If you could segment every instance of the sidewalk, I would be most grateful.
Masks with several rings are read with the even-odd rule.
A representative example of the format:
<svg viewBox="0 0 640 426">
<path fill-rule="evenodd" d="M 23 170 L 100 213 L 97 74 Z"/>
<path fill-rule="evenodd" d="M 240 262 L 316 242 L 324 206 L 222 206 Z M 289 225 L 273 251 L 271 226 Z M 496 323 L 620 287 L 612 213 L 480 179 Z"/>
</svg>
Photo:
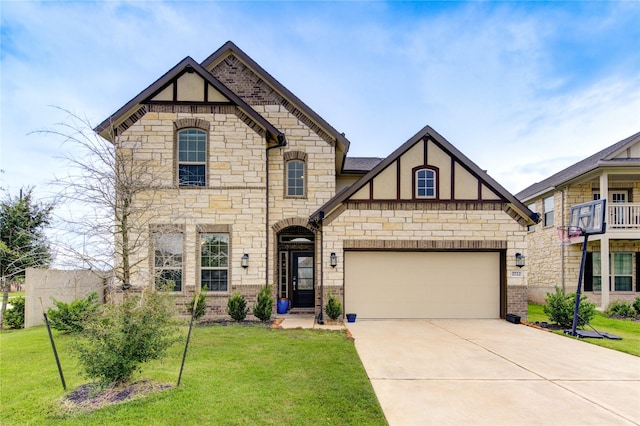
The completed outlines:
<svg viewBox="0 0 640 426">
<path fill-rule="evenodd" d="M 297 329 L 295 328 L 313 329 L 341 330 L 346 329 L 346 325 L 342 324 L 331 325 L 325 324 L 323 325 L 317 324 L 313 315 L 299 314 L 278 314 L 276 317 L 276 321 L 282 319 L 282 321 L 279 325 L 280 328 L 287 329 Z"/>
</svg>

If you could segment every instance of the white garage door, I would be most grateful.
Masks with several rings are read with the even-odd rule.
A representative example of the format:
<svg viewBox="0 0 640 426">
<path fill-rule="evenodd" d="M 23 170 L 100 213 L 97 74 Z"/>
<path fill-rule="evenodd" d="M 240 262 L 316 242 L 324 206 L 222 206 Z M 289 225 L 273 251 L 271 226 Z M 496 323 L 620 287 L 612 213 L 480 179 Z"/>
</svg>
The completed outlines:
<svg viewBox="0 0 640 426">
<path fill-rule="evenodd" d="M 347 251 L 345 255 L 345 312 L 354 312 L 361 318 L 498 318 L 500 314 L 500 258 L 498 252 L 385 252 L 377 251 L 367 252 Z"/>
</svg>

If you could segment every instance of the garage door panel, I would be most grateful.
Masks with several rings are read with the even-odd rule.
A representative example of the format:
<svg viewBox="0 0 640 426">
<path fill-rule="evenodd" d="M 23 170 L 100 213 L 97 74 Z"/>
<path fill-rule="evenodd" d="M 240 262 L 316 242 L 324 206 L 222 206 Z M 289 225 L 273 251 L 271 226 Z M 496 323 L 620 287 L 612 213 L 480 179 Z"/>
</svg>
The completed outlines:
<svg viewBox="0 0 640 426">
<path fill-rule="evenodd" d="M 500 284 L 499 253 L 495 252 L 345 252 L 345 311 L 357 313 L 360 318 L 495 318 L 499 317 Z"/>
</svg>

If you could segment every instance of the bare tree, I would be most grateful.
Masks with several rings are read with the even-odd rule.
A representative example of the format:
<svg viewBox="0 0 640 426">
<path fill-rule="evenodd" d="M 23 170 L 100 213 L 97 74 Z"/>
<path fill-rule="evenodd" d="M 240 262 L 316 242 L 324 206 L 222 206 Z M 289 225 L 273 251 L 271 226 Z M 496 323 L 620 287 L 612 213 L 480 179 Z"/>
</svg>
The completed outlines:
<svg viewBox="0 0 640 426">
<path fill-rule="evenodd" d="M 112 286 L 120 287 L 126 291 L 130 288 L 133 276 L 144 262 L 148 262 L 150 238 L 150 228 L 157 205 L 158 192 L 162 187 L 162 179 L 157 172 L 156 164 L 151 156 L 139 155 L 143 147 L 143 140 L 120 136 L 112 126 L 107 140 L 98 134 L 88 120 L 63 109 L 68 115 L 66 120 L 42 132 L 63 138 L 65 151 L 62 157 L 69 166 L 66 175 L 57 177 L 53 183 L 59 190 L 60 202 L 69 207 L 63 220 L 75 234 L 82 236 L 63 246 L 66 256 L 92 269 L 100 271 L 113 270 Z"/>
</svg>

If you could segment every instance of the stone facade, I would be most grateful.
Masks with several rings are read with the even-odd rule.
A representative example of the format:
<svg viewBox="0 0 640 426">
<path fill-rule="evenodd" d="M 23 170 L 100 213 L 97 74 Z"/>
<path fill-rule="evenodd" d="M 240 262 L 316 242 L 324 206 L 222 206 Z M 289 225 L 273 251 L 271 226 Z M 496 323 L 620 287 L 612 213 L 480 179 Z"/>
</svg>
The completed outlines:
<svg viewBox="0 0 640 426">
<path fill-rule="evenodd" d="M 571 206 L 592 201 L 595 193 L 600 193 L 599 175 L 589 181 L 565 186 L 541 195 L 527 202 L 536 204 L 534 210 L 543 214 L 543 200 L 550 196 L 554 196 L 554 225 L 545 226 L 543 221 L 527 233 L 527 242 L 529 255 L 527 259 L 528 300 L 537 303 L 544 303 L 547 293 L 553 293 L 558 286 L 568 292 L 576 292 L 580 270 L 582 246 L 582 237 L 570 244 L 561 244 L 557 227 L 568 226 Z M 633 287 L 637 290 L 637 279 L 638 275 L 636 259 L 640 250 L 640 230 L 632 230 L 620 232 L 610 227 L 607 236 L 610 253 L 632 253 L 634 260 L 632 265 Z M 640 182 L 633 179 L 617 179 L 608 181 L 609 194 L 613 191 L 622 191 L 628 194 L 628 201 L 640 200 Z M 619 299 L 633 301 L 638 295 L 637 291 L 610 292 L 610 302 Z M 587 249 L 588 253 L 601 252 L 601 236 L 596 235 L 590 237 Z M 602 310 L 608 307 L 602 305 L 601 291 L 585 291 L 584 294 Z"/>
<path fill-rule="evenodd" d="M 172 293 L 183 312 L 201 283 L 201 251 L 207 234 L 224 234 L 228 252 L 227 289 L 206 292 L 207 316 L 224 315 L 228 297 L 237 290 L 253 305 L 260 287 L 272 284 L 274 297 L 286 294 L 299 283 L 290 283 L 291 252 L 311 254 L 313 261 L 313 292 L 305 312 L 319 314 L 323 309 L 322 303 L 330 294 L 344 298 L 344 265 L 329 265 L 330 254 L 337 253 L 344 260 L 344 251 L 361 245 L 382 250 L 490 251 L 500 254 L 501 316 L 508 311 L 526 318 L 525 279 L 515 264 L 515 253 L 526 253 L 525 230 L 530 221 L 526 208 L 432 129 L 426 128 L 371 171 L 376 176 L 342 174 L 342 166 L 349 144 L 346 139 L 233 45 L 230 53 L 214 55 L 200 66 L 187 58 L 182 69 L 174 69 L 132 101 L 128 111 L 104 121 L 117 130 L 116 143 L 124 161 L 145 165 L 154 187 L 133 201 L 144 210 L 136 219 L 137 238 L 145 248 L 134 253 L 134 290 L 152 285 L 163 271 L 154 242 L 168 236 L 175 238 L 169 254 L 179 254 L 182 286 Z M 178 140 L 180 132 L 192 129 L 204 132 L 206 139 L 206 178 L 202 186 L 183 186 L 179 181 Z M 417 199 L 415 170 L 426 167 L 436 182 L 435 193 L 430 199 Z M 303 194 L 288 194 L 288 162 L 304 163 Z M 337 194 L 337 181 L 349 184 Z M 248 257 L 248 267 L 241 265 L 241 258 Z M 352 186 L 359 191 L 346 196 Z"/>
</svg>

